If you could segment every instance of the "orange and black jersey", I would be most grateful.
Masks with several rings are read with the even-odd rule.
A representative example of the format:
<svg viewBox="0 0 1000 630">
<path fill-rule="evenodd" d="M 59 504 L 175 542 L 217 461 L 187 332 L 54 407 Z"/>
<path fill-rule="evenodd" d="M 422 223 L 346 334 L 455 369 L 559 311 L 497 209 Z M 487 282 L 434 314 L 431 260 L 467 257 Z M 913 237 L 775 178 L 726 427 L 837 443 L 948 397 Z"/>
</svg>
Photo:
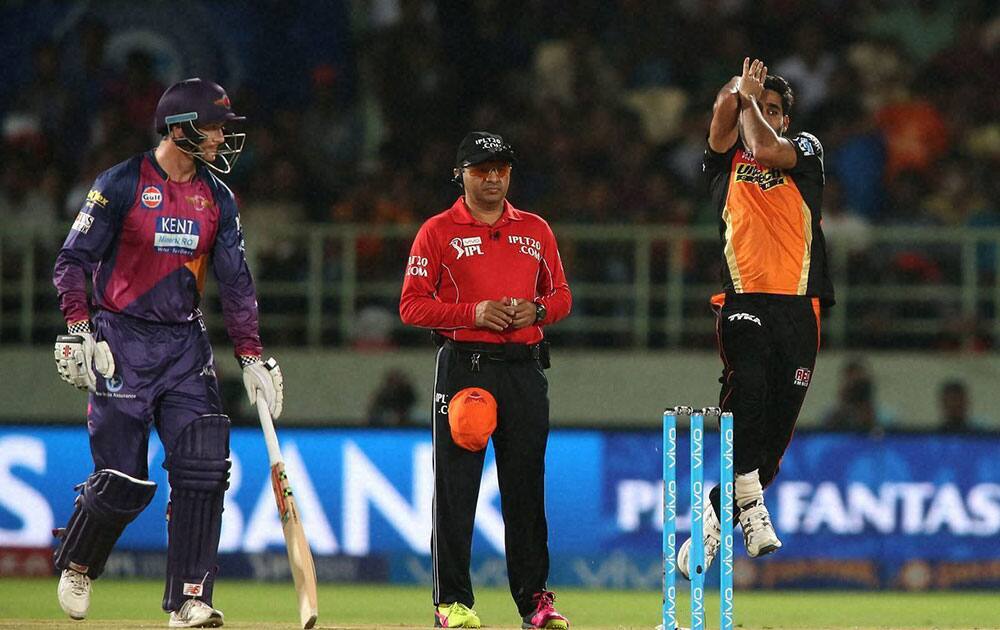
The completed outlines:
<svg viewBox="0 0 1000 630">
<path fill-rule="evenodd" d="M 723 246 L 722 274 L 724 290 L 728 293 L 759 293 L 818 297 L 825 307 L 834 304 L 834 291 L 830 280 L 824 238 L 821 226 L 821 208 L 824 183 L 823 148 L 817 138 L 804 132 L 790 138 L 798 157 L 796 165 L 788 170 L 762 168 L 739 139 L 727 153 L 719 154 L 708 148 L 705 153 L 703 169 L 707 178 L 713 202 L 720 211 L 720 234 Z"/>
</svg>

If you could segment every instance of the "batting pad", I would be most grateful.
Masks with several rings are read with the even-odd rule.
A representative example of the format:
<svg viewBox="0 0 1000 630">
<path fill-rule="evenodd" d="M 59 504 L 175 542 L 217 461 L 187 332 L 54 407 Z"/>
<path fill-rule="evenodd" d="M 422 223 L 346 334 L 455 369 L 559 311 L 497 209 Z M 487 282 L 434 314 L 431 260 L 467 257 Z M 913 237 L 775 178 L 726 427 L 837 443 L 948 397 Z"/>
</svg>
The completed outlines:
<svg viewBox="0 0 1000 630">
<path fill-rule="evenodd" d="M 179 436 L 165 463 L 171 488 L 170 503 L 168 509 L 168 537 L 167 570 L 163 609 L 167 611 L 177 610 L 186 599 L 198 598 L 211 606 L 218 547 L 221 529 L 224 494 L 227 488 L 231 463 L 229 456 L 229 441 L 230 421 L 226 415 L 206 415 L 190 423 Z"/>
<path fill-rule="evenodd" d="M 60 570 L 71 568 L 96 579 L 101 575 L 110 552 L 127 524 L 133 521 L 149 503 L 155 494 L 156 485 L 153 481 L 140 480 L 113 469 L 103 469 L 94 473 L 76 489 L 83 489 L 75 502 L 76 507 L 65 529 L 55 532 L 61 540 L 54 554 L 54 564 Z"/>
</svg>

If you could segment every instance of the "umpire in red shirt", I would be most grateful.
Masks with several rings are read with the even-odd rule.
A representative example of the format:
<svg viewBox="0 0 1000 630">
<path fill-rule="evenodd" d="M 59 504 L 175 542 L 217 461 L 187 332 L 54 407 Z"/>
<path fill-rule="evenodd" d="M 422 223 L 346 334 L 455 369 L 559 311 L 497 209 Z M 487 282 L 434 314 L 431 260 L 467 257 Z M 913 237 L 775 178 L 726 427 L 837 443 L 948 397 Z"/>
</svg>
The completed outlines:
<svg viewBox="0 0 1000 630">
<path fill-rule="evenodd" d="M 544 496 L 544 459 L 549 426 L 548 384 L 543 370 L 548 367 L 548 346 L 542 328 L 569 315 L 572 300 L 554 236 L 544 218 L 515 208 L 506 198 L 515 153 L 500 135 L 475 131 L 465 136 L 458 149 L 454 176 L 465 192 L 450 208 L 426 221 L 416 235 L 407 264 L 400 303 L 400 315 L 405 324 L 432 329 L 438 344 L 435 372 L 433 429 L 435 488 L 432 512 L 433 595 L 436 627 L 480 627 L 470 577 L 470 558 L 474 520 L 487 442 L 492 434 L 499 479 L 509 582 L 524 627 L 566 629 L 570 623 L 554 609 L 554 595 L 546 589 L 549 565 Z"/>
</svg>

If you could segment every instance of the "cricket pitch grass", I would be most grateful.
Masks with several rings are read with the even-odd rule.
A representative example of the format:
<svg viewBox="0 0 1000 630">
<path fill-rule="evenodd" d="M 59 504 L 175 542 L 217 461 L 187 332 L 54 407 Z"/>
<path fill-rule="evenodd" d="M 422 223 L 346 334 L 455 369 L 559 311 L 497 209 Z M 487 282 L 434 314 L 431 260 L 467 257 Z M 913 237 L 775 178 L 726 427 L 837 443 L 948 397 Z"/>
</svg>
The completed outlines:
<svg viewBox="0 0 1000 630">
<path fill-rule="evenodd" d="M 987 628 L 1000 629 L 1000 597 L 996 593 L 978 592 L 941 593 L 776 591 L 764 592 L 737 592 L 735 597 L 736 627 L 747 629 L 784 629 Z M 167 628 L 167 617 L 160 609 L 162 582 L 96 580 L 89 614 L 85 621 L 71 621 L 60 609 L 56 599 L 57 578 L 44 579 L 0 578 L 0 629 L 87 629 Z M 316 628 L 432 628 L 430 587 L 410 586 L 321 584 L 319 590 L 319 618 Z M 557 589 L 557 608 L 571 620 L 571 628 L 608 630 L 630 628 L 653 630 L 660 621 L 661 596 L 659 592 Z M 292 629 L 298 627 L 295 592 L 291 584 L 222 580 L 216 585 L 215 604 L 225 615 L 225 629 Z M 479 589 L 475 607 L 486 628 L 520 628 L 520 622 L 508 592 L 500 588 Z M 718 628 L 718 596 L 706 598 L 707 628 Z M 677 604 L 679 622 L 688 625 L 689 604 L 682 588 Z"/>
</svg>

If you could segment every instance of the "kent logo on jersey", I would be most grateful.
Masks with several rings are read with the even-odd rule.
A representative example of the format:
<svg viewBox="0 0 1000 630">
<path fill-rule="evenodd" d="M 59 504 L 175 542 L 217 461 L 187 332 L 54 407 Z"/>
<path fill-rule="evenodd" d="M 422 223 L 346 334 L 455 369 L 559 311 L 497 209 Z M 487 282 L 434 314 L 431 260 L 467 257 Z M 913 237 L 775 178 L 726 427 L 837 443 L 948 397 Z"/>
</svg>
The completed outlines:
<svg viewBox="0 0 1000 630">
<path fill-rule="evenodd" d="M 197 221 L 173 217 L 158 217 L 156 223 L 156 230 L 154 238 L 154 247 L 158 252 L 193 255 L 199 243 L 200 227 Z"/>
</svg>

